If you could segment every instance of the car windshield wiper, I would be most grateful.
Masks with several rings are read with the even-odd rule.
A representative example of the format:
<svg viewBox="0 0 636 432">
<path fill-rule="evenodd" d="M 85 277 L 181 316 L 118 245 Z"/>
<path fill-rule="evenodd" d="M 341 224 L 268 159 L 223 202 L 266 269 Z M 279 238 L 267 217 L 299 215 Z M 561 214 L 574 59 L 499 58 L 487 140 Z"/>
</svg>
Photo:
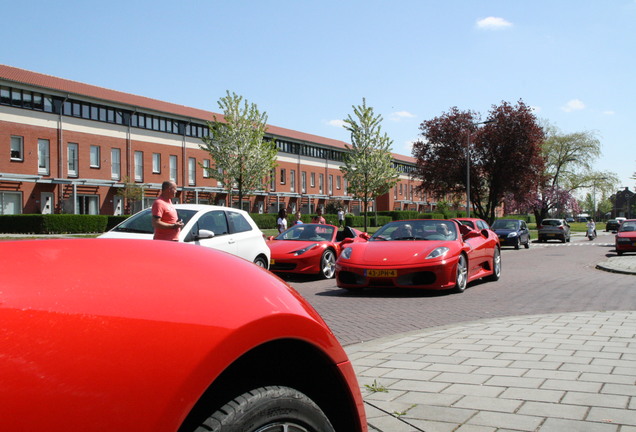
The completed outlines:
<svg viewBox="0 0 636 432">
<path fill-rule="evenodd" d="M 393 240 L 419 240 L 422 238 L 411 236 L 407 237 L 400 237 Z"/>
</svg>

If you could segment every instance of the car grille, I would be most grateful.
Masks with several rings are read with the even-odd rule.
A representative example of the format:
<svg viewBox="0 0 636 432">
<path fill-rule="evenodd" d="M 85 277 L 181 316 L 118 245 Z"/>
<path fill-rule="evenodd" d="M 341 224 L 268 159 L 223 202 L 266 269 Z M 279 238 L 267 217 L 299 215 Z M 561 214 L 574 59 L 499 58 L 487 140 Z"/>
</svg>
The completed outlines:
<svg viewBox="0 0 636 432">
<path fill-rule="evenodd" d="M 277 263 L 275 264 L 270 266 L 270 271 L 278 271 L 276 270 L 283 271 L 291 271 L 296 269 L 296 264 L 294 263 Z"/>
</svg>

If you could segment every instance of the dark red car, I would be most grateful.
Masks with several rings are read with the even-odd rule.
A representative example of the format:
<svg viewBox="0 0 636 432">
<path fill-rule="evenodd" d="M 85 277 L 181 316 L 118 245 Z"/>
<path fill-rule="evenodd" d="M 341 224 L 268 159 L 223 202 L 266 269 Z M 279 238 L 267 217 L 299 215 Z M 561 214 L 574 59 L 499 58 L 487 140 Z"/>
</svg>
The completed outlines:
<svg viewBox="0 0 636 432">
<path fill-rule="evenodd" d="M 621 255 L 626 252 L 636 252 L 636 219 L 628 219 L 623 221 L 616 235 L 615 240 L 615 248 L 618 255 Z"/>
<path fill-rule="evenodd" d="M 184 432 L 197 430 L 254 432 L 293 431 L 367 431 L 363 403 L 351 363 L 331 331 L 315 311 L 298 293 L 266 270 L 233 255 L 200 246 L 166 241 L 84 239 L 0 242 L 0 275 L 0 428 L 4 431 L 91 431 Z"/>
</svg>

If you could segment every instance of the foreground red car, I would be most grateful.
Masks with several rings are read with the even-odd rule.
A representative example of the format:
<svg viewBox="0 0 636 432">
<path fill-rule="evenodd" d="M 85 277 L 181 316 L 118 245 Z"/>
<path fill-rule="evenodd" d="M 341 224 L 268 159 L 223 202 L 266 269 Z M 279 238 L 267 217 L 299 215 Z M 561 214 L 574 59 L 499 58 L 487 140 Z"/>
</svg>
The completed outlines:
<svg viewBox="0 0 636 432">
<path fill-rule="evenodd" d="M 0 291 L 0 429 L 8 431 L 214 431 L 367 431 L 362 401 L 352 366 L 337 340 L 317 313 L 289 286 L 265 270 L 232 255 L 198 246 L 162 241 L 85 239 L 2 242 L 0 246 L 2 281 Z"/>
<path fill-rule="evenodd" d="M 336 264 L 336 274 L 337 286 L 352 290 L 370 287 L 386 287 L 432 289 L 438 290 L 453 289 L 457 292 L 463 292 L 469 282 L 482 278 L 495 281 L 499 279 L 501 271 L 501 257 L 498 236 L 488 229 L 477 231 L 455 220 L 409 220 L 391 222 L 378 230 L 367 242 L 348 245 L 343 251 Z"/>
<path fill-rule="evenodd" d="M 621 255 L 626 252 L 636 252 L 636 219 L 628 219 L 623 221 L 616 235 L 615 240 L 615 248 L 618 255 Z"/>
<path fill-rule="evenodd" d="M 349 227 L 339 230 L 336 226 L 321 224 L 299 224 L 292 227 L 275 237 L 270 237 L 267 244 L 271 251 L 270 270 L 277 273 L 294 273 L 317 274 L 326 279 L 334 277 L 336 259 L 340 255 L 343 245 L 358 241 L 363 241 L 362 232 Z"/>
</svg>

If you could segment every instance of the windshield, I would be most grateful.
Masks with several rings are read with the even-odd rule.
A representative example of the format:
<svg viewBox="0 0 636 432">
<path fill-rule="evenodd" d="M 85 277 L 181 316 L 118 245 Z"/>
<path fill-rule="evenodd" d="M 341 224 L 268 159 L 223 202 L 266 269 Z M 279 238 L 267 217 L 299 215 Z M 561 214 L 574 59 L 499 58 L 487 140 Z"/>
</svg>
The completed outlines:
<svg viewBox="0 0 636 432">
<path fill-rule="evenodd" d="M 152 225 L 152 220 L 151 209 L 148 208 L 133 215 L 117 226 L 111 231 L 120 232 L 125 232 L 142 233 L 153 234 L 154 232 Z M 192 217 L 197 212 L 193 210 L 188 210 L 176 209 L 180 219 L 182 219 L 184 224 L 187 224 Z"/>
<path fill-rule="evenodd" d="M 495 221 L 492 226 L 492 229 L 502 229 L 513 230 L 517 230 L 519 225 L 519 222 L 514 220 L 509 220 L 501 219 Z"/>
<path fill-rule="evenodd" d="M 457 232 L 455 224 L 451 221 L 441 220 L 411 220 L 407 221 L 396 221 L 388 224 L 379 229 L 370 239 L 370 241 L 391 241 L 414 240 L 453 240 L 457 239 Z"/>
<path fill-rule="evenodd" d="M 620 232 L 626 232 L 636 231 L 636 222 L 630 221 L 626 221 L 621 225 Z"/>
<path fill-rule="evenodd" d="M 335 229 L 334 227 L 320 224 L 301 224 L 294 226 L 275 237 L 275 240 L 286 240 L 309 241 L 332 241 Z"/>
<path fill-rule="evenodd" d="M 562 225 L 562 222 L 560 220 L 554 219 L 544 219 L 541 224 L 544 226 L 558 226 Z"/>
</svg>

